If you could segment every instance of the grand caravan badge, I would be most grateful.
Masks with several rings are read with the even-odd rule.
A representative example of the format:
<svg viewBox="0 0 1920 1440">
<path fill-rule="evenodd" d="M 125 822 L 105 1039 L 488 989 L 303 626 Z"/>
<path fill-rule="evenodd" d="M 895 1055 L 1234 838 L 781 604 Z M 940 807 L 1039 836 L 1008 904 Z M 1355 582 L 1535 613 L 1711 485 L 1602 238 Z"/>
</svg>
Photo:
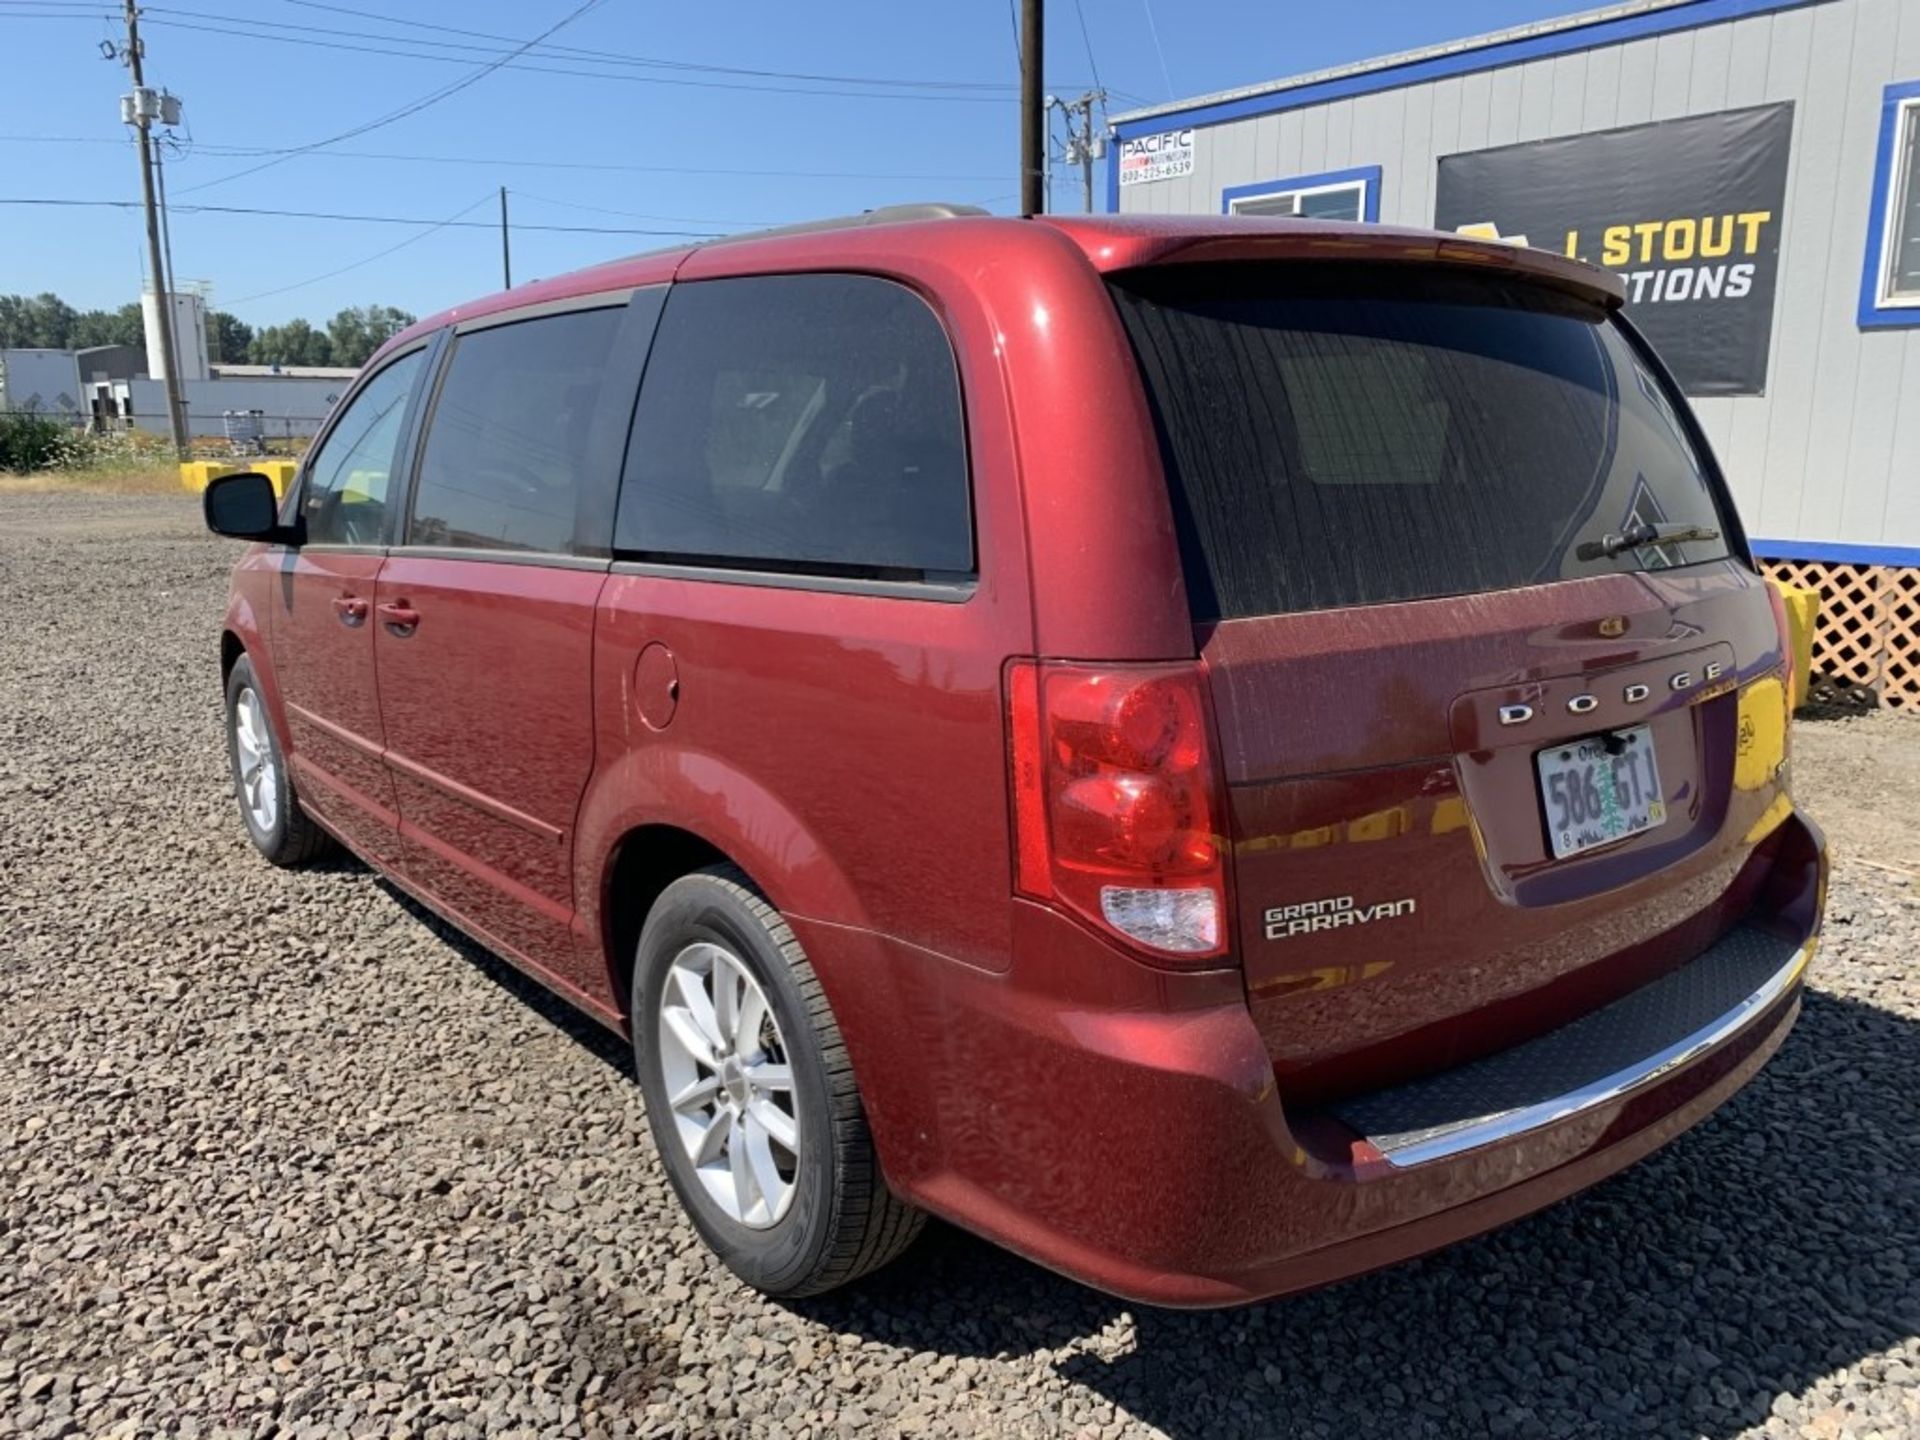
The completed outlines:
<svg viewBox="0 0 1920 1440">
<path fill-rule="evenodd" d="M 1265 936 L 1269 940 L 1284 940 L 1300 935 L 1373 923 L 1414 914 L 1417 908 L 1415 899 L 1411 897 L 1359 906 L 1351 894 L 1298 903 L 1267 910 L 1264 915 Z"/>
</svg>

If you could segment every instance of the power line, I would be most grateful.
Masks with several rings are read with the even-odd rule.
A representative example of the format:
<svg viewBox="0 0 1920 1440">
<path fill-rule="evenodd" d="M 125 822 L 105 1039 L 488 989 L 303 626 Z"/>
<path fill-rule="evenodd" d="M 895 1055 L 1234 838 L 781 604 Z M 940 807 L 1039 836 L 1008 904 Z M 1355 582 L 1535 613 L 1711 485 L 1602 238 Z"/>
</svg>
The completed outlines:
<svg viewBox="0 0 1920 1440">
<path fill-rule="evenodd" d="M 1100 91 L 1104 88 L 1100 78 L 1082 2 L 1082 0 L 1074 0 L 1075 9 L 1082 34 L 1090 69 L 1093 79 L 1093 90 Z"/>
<path fill-rule="evenodd" d="M 284 162 L 295 154 L 307 153 L 361 135 L 411 116 L 467 88 L 501 68 L 516 55 L 545 39 L 600 5 L 604 0 L 584 0 L 557 22 L 513 52 L 483 65 L 469 74 L 375 119 L 306 146 L 299 147 L 291 154 L 267 160 L 258 165 L 187 188 L 183 193 L 205 189 L 256 173 Z"/>
<path fill-rule="evenodd" d="M 778 223 L 765 220 L 719 220 L 650 214 L 557 199 L 536 194 L 515 187 L 512 193 L 515 199 L 532 201 L 561 208 L 599 214 L 669 223 L 710 224 L 735 225 L 747 228 L 762 228 Z"/>
<path fill-rule="evenodd" d="M 312 158 L 370 160 L 441 165 L 467 165 L 624 173 L 677 174 L 729 177 L 875 180 L 879 181 L 992 182 L 1004 178 L 998 174 L 827 171 L 774 168 L 718 168 L 710 166 L 668 166 L 500 157 L 435 155 L 351 150 L 316 151 Z M 236 158 L 303 153 L 296 147 L 235 146 L 196 142 L 195 153 Z M 97 144 L 124 145 L 125 140 L 94 136 L 56 136 L 0 134 L 0 143 Z"/>
<path fill-rule="evenodd" d="M 687 79 L 538 64 L 514 63 L 509 67 L 518 73 L 557 75 L 647 85 L 658 85 L 762 94 L 804 95 L 881 100 L 928 101 L 1003 105 L 1013 102 L 1010 95 L 873 91 L 793 85 L 751 84 L 727 81 Z M 326 40 L 156 17 L 147 22 L 152 26 L 276 43 L 458 65 L 473 63 L 469 57 Z M 496 60 L 492 68 L 507 67 L 510 56 Z"/>
<path fill-rule="evenodd" d="M 311 26 L 160 6 L 144 10 L 150 26 L 315 48 L 462 65 L 473 63 L 471 56 L 439 53 L 427 48 L 395 49 L 396 45 L 462 50 L 496 58 L 522 72 L 754 93 L 810 95 L 851 98 L 954 101 L 991 104 L 1012 102 L 1012 87 L 992 82 L 947 81 L 815 74 L 701 64 L 572 47 L 524 46 L 504 53 L 494 47 L 439 41 L 416 41 L 403 36 Z M 789 86 L 693 80 L 520 62 L 523 55 L 569 59 L 590 64 L 822 82 L 818 85 Z M 98 0 L 75 0 L 80 7 L 69 12 L 17 13 L 0 9 L 0 18 L 93 18 Z M 392 18 L 387 23 L 479 36 L 489 34 Z M 61 0 L 10 0 L 14 3 L 50 4 Z M 375 40 L 381 44 L 352 44 L 351 39 Z M 870 89 L 825 88 L 821 86 L 864 86 Z M 345 37 L 330 40 L 314 36 Z"/>
<path fill-rule="evenodd" d="M 422 226 L 451 224 L 466 228 L 495 229 L 491 221 L 463 221 L 439 222 L 423 218 L 308 211 L 189 203 L 170 205 L 172 214 L 223 214 L 324 221 Z M 657 236 L 670 238 L 715 239 L 722 232 L 648 228 L 531 224 L 515 226 L 519 229 L 557 233 Z M 141 201 L 36 197 L 0 197 L 0 205 L 68 207 L 140 208 Z"/>
<path fill-rule="evenodd" d="M 564 45 L 543 45 L 537 48 L 542 54 L 567 55 L 616 63 L 762 78 L 790 79 L 825 83 L 937 89 L 969 89 L 1012 92 L 1016 87 L 1005 82 L 961 81 L 841 75 L 773 70 L 664 59 L 594 48 Z M 403 18 L 316 0 L 281 0 L 285 4 L 379 21 L 388 24 L 480 39 L 511 42 L 511 38 L 494 33 Z M 289 22 L 249 21 L 262 25 L 277 25 Z M 166 13 L 190 14 L 195 12 L 177 11 L 162 6 Z M 41 0 L 22 0 L 24 4 Z"/>
<path fill-rule="evenodd" d="M 440 221 L 436 222 L 393 245 L 357 261 L 302 281 L 242 297 L 229 303 L 238 305 L 290 292 L 347 273 L 390 255 L 454 224 L 493 197 L 489 194 Z"/>
<path fill-rule="evenodd" d="M 1152 7 L 1151 0 L 1142 0 L 1149 31 L 1163 77 L 1169 99 L 1176 98 L 1165 56 L 1155 22 Z"/>
</svg>

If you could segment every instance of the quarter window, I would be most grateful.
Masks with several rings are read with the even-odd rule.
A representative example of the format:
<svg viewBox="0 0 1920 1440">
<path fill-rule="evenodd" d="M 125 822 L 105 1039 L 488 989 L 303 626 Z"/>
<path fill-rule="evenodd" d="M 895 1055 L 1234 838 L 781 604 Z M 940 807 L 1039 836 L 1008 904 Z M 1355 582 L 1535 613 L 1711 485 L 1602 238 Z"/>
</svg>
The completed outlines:
<svg viewBox="0 0 1920 1440">
<path fill-rule="evenodd" d="M 408 402 L 426 352 L 418 349 L 386 366 L 355 394 L 307 464 L 305 484 L 301 502 L 308 544 L 379 545 L 386 543 L 388 499 Z"/>
<path fill-rule="evenodd" d="M 432 412 L 423 452 L 407 539 L 410 545 L 547 553 L 605 553 L 605 538 L 581 534 L 582 522 L 594 514 L 593 491 L 613 477 L 592 475 L 591 442 L 609 357 L 624 311 L 618 307 L 585 310 L 504 324 L 457 337 Z"/>
<path fill-rule="evenodd" d="M 967 465 L 959 386 L 952 351 L 937 317 L 913 292 L 891 281 L 854 275 L 789 275 L 687 283 L 671 290 L 642 385 L 620 497 L 615 547 L 629 557 L 772 570 L 910 579 L 967 573 L 974 565 Z"/>
</svg>

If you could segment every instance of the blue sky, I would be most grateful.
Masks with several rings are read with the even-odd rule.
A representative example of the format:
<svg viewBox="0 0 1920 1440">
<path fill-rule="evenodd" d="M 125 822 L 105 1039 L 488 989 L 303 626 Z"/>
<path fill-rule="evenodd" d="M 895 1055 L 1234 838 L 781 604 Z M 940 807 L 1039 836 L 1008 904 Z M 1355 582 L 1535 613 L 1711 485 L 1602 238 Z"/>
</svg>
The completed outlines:
<svg viewBox="0 0 1920 1440">
<path fill-rule="evenodd" d="M 144 10 L 147 81 L 184 97 L 183 144 L 167 165 L 176 280 L 211 282 L 214 304 L 257 326 L 301 315 L 320 322 L 347 304 L 386 303 L 424 314 L 500 285 L 499 235 L 491 228 L 425 228 L 435 220 L 496 221 L 498 186 L 508 187 L 518 282 L 672 242 L 671 234 L 577 233 L 534 226 L 713 233 L 935 197 L 1010 209 L 1016 201 L 1015 41 L 1009 1 L 841 0 L 831 4 L 601 0 L 550 36 L 547 47 L 486 73 L 445 98 L 358 137 L 290 157 L 244 152 L 305 147 L 381 118 L 467 78 L 577 10 L 581 0 L 173 0 Z M 1073 95 L 1099 75 L 1115 112 L 1590 8 L 1570 0 L 1361 0 L 1343 4 L 1265 0 L 1049 0 L 1048 86 Z M 137 201 L 138 167 L 117 113 L 126 71 L 101 57 L 99 44 L 124 32 L 109 0 L 0 0 L 0 53 L 11 60 L 0 116 L 0 198 Z M 0 205 L 0 292 L 56 292 L 80 308 L 113 307 L 136 298 L 145 259 L 139 210 Z M 418 219 L 416 225 L 187 211 L 194 204 Z M 1078 186 L 1060 183 L 1056 205 L 1078 208 Z M 835 78 L 798 79 L 685 66 Z"/>
</svg>

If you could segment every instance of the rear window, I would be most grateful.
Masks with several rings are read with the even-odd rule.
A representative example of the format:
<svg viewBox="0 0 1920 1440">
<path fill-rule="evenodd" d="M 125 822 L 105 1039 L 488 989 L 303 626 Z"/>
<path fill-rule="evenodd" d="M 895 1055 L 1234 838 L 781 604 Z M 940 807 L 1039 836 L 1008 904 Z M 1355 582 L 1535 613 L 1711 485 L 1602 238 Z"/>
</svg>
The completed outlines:
<svg viewBox="0 0 1920 1440">
<path fill-rule="evenodd" d="M 1673 567 L 1727 556 L 1726 523 L 1673 400 L 1622 330 L 1598 306 L 1538 286 L 1432 270 L 1319 264 L 1292 267 L 1198 266 L 1121 275 L 1112 287 L 1154 410 L 1195 618 L 1222 619 L 1489 591 L 1615 571 Z M 1724 538 L 1638 546 L 1605 558 L 1579 559 L 1578 546 L 1652 522 L 1719 528 Z"/>
</svg>

